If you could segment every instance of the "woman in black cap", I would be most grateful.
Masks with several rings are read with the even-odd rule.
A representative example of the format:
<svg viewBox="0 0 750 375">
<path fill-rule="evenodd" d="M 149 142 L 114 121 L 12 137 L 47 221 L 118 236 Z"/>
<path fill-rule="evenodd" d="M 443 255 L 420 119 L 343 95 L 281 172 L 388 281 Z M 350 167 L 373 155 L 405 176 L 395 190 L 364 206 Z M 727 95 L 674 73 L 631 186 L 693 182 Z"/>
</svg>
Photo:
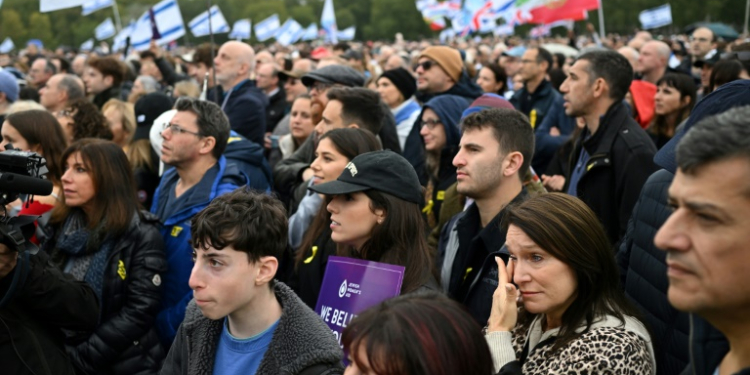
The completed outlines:
<svg viewBox="0 0 750 375">
<path fill-rule="evenodd" d="M 330 214 L 331 239 L 338 244 L 338 255 L 403 266 L 405 270 L 401 294 L 430 289 L 439 290 L 434 274 L 433 257 L 426 242 L 424 221 L 419 206 L 423 199 L 421 186 L 416 173 L 410 163 L 400 155 L 388 150 L 365 153 L 356 157 L 347 165 L 337 180 L 309 187 L 312 191 L 326 195 L 327 209 Z"/>
<path fill-rule="evenodd" d="M 308 306 L 315 309 L 327 263 L 328 257 L 337 253 L 336 243 L 331 240 L 330 215 L 320 195 L 313 192 L 309 192 L 301 201 L 296 212 L 289 218 L 289 244 L 295 252 L 295 264 L 294 271 L 288 284 Z M 382 149 L 374 135 L 368 131 L 356 128 L 343 128 L 330 131 L 324 134 L 319 141 L 316 150 L 316 157 L 310 166 L 314 173 L 311 184 L 322 184 L 329 181 L 334 181 L 342 172 L 347 164 L 358 155 Z"/>
<path fill-rule="evenodd" d="M 403 150 L 405 145 L 406 139 L 411 131 L 419 116 L 421 108 L 414 97 L 417 88 L 415 79 L 405 68 L 398 68 L 386 71 L 377 79 L 377 90 L 383 101 L 391 110 L 395 118 L 401 149 Z"/>
</svg>

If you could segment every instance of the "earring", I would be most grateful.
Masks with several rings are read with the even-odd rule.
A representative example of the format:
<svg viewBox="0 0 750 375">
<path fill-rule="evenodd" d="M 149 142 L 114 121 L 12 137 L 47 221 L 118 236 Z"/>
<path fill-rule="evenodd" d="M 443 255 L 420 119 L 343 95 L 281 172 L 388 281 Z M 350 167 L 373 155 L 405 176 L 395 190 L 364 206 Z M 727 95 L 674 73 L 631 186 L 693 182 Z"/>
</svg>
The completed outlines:
<svg viewBox="0 0 750 375">
<path fill-rule="evenodd" d="M 381 223 L 382 225 L 382 219 L 378 219 L 377 223 L 380 225 Z"/>
</svg>

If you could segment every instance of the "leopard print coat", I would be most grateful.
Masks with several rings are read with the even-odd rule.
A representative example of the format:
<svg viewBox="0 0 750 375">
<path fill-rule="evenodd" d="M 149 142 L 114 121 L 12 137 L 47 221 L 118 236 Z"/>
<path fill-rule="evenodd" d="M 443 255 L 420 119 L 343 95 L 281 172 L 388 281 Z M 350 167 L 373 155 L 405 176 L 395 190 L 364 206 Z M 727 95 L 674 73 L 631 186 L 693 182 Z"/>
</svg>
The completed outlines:
<svg viewBox="0 0 750 375">
<path fill-rule="evenodd" d="M 555 353 L 552 352 L 553 342 L 552 337 L 559 333 L 559 328 L 542 333 L 541 328 L 541 320 L 538 316 L 528 328 L 518 327 L 512 332 L 497 332 L 496 339 L 501 335 L 506 356 L 504 361 L 496 355 L 498 347 L 488 335 L 488 340 L 496 364 L 496 368 L 500 368 L 500 374 L 546 375 L 551 374 L 580 375 L 607 374 L 616 375 L 655 375 L 655 365 L 652 347 L 648 333 L 642 325 L 634 319 L 628 318 L 624 327 L 618 320 L 613 318 L 595 323 L 590 330 Z M 529 348 L 524 359 L 524 348 L 528 342 Z M 508 358 L 511 349 L 513 354 Z"/>
</svg>

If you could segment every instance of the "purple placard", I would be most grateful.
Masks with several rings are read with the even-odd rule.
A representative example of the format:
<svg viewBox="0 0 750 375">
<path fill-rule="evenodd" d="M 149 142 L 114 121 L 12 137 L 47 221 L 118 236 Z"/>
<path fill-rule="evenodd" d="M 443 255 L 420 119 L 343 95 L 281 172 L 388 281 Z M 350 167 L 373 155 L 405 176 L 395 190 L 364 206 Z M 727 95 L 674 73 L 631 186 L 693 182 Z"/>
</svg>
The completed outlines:
<svg viewBox="0 0 750 375">
<path fill-rule="evenodd" d="M 405 267 L 344 257 L 330 256 L 327 265 L 315 311 L 317 312 L 333 332 L 340 344 L 342 331 L 355 316 L 370 307 L 400 294 Z"/>
</svg>

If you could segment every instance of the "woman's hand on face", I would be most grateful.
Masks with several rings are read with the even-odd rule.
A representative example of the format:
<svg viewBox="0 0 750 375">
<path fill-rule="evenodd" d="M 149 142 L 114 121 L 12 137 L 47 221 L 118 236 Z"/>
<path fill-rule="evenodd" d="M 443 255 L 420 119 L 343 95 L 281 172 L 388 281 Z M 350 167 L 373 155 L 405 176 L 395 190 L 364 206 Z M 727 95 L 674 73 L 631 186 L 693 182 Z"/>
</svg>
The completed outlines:
<svg viewBox="0 0 750 375">
<path fill-rule="evenodd" d="M 491 313 L 488 324 L 488 332 L 509 332 L 514 328 L 517 322 L 517 302 L 519 294 L 518 289 L 512 284 L 512 280 L 514 271 L 514 263 L 509 260 L 507 267 L 500 257 L 495 257 L 498 268 L 498 286 L 493 296 Z"/>
</svg>

